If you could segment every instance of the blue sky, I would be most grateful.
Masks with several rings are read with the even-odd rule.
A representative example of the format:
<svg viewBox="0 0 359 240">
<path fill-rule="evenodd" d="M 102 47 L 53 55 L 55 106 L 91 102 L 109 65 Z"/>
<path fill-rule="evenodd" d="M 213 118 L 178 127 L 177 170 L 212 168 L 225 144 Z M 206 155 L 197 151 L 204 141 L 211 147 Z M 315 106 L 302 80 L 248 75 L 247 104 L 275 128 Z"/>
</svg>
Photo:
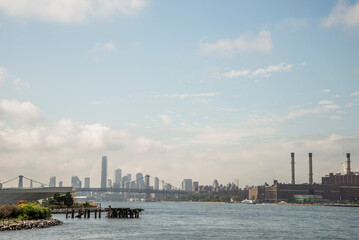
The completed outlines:
<svg viewBox="0 0 359 240">
<path fill-rule="evenodd" d="M 297 182 L 307 182 L 307 152 L 314 152 L 314 179 L 319 183 L 320 177 L 330 172 L 341 172 L 346 152 L 352 152 L 353 170 L 358 170 L 355 158 L 358 154 L 359 48 L 359 1 L 225 1 L 194 1 L 116 0 L 39 1 L 34 2 L 25 0 L 11 1 L 0 0 L 0 156 L 3 162 L 0 181 L 22 174 L 46 182 L 53 174 L 68 185 L 72 174 L 83 178 L 91 175 L 94 186 L 99 184 L 101 154 L 109 157 L 110 177 L 113 169 L 118 167 L 133 174 L 139 171 L 157 176 L 178 186 L 182 178 L 193 178 L 203 184 L 211 184 L 214 178 L 225 184 L 238 178 L 242 186 L 270 182 L 275 178 L 284 183 L 290 180 L 289 152 L 297 153 Z M 76 168 L 68 172 L 70 165 Z"/>
</svg>

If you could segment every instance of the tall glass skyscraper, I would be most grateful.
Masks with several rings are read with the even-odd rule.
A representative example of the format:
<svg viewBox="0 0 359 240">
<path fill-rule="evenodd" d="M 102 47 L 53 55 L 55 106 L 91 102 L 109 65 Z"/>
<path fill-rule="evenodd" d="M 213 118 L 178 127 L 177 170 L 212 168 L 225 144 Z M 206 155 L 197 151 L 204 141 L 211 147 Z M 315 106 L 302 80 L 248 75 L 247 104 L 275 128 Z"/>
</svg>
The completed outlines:
<svg viewBox="0 0 359 240">
<path fill-rule="evenodd" d="M 107 156 L 102 156 L 102 161 L 101 178 L 101 188 L 106 188 L 107 184 Z"/>
</svg>

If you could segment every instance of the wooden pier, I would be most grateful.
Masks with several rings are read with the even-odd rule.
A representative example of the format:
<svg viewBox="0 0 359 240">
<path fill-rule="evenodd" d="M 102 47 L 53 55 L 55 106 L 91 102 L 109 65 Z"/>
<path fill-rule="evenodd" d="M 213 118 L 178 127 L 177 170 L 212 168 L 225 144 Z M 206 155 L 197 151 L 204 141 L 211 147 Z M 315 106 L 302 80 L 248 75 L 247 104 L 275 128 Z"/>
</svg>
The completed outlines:
<svg viewBox="0 0 359 240">
<path fill-rule="evenodd" d="M 63 211 L 59 211 L 56 213 L 64 213 L 66 214 L 66 218 L 91 218 L 91 212 L 94 214 L 92 214 L 95 219 L 99 218 L 100 220 L 101 216 L 102 211 L 103 212 L 107 212 L 107 217 L 110 218 L 121 218 L 125 219 L 134 218 L 139 218 L 140 213 L 145 210 L 138 208 L 134 209 L 128 208 L 114 208 L 108 207 L 110 208 L 90 209 L 86 209 L 80 208 L 75 210 L 74 208 L 71 209 L 67 209 Z"/>
</svg>

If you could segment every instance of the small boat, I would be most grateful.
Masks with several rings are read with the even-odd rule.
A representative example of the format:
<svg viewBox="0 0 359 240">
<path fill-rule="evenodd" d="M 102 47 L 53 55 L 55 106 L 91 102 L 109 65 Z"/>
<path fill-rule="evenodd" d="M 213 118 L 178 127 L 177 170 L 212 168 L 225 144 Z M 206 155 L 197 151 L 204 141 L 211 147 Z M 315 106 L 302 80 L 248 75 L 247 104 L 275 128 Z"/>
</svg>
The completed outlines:
<svg viewBox="0 0 359 240">
<path fill-rule="evenodd" d="M 246 204 L 256 204 L 255 200 L 250 200 L 246 199 L 242 201 L 241 202 L 241 203 Z"/>
</svg>

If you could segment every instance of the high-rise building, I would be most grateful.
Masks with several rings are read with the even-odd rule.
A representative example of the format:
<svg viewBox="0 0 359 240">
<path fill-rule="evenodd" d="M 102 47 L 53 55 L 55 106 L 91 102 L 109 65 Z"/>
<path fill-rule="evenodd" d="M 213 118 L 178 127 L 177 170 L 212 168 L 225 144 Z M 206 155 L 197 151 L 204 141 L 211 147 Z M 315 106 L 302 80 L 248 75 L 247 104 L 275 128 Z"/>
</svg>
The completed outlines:
<svg viewBox="0 0 359 240">
<path fill-rule="evenodd" d="M 157 177 L 155 177 L 155 181 L 154 188 L 155 190 L 159 190 L 159 178 Z"/>
<path fill-rule="evenodd" d="M 191 192 L 192 190 L 192 179 L 184 179 L 182 183 L 182 190 L 186 191 L 187 192 Z"/>
<path fill-rule="evenodd" d="M 79 179 L 78 176 L 72 176 L 71 182 L 71 186 L 75 188 L 80 188 L 82 187 L 82 183 Z"/>
<path fill-rule="evenodd" d="M 102 160 L 101 177 L 101 188 L 106 188 L 107 182 L 107 156 L 102 156 Z"/>
<path fill-rule="evenodd" d="M 199 185 L 198 181 L 193 181 L 193 187 L 192 191 L 195 191 L 196 189 Z"/>
<path fill-rule="evenodd" d="M 112 188 L 112 180 L 110 179 L 108 179 L 107 184 L 107 188 Z"/>
<path fill-rule="evenodd" d="M 50 178 L 49 185 L 51 187 L 56 187 L 56 177 L 55 176 L 51 176 Z"/>
<path fill-rule="evenodd" d="M 233 182 L 233 184 L 237 187 L 239 187 L 239 179 L 234 179 Z"/>
<path fill-rule="evenodd" d="M 85 177 L 84 186 L 86 188 L 90 188 L 90 178 L 89 177 Z"/>
<path fill-rule="evenodd" d="M 127 181 L 131 182 L 132 179 L 132 175 L 131 174 L 127 174 Z"/>
<path fill-rule="evenodd" d="M 214 179 L 213 184 L 213 188 L 218 188 L 219 187 L 219 183 L 218 183 L 217 179 Z"/>
<path fill-rule="evenodd" d="M 63 187 L 63 181 L 59 181 L 59 187 Z"/>
<path fill-rule="evenodd" d="M 144 187 L 145 183 L 144 185 L 143 174 L 141 173 L 136 173 L 136 188 L 138 189 L 142 189 L 146 188 Z"/>
<path fill-rule="evenodd" d="M 113 186 L 113 187 L 118 188 L 122 185 L 121 184 L 122 173 L 121 169 L 115 169 L 115 180 Z"/>
</svg>

